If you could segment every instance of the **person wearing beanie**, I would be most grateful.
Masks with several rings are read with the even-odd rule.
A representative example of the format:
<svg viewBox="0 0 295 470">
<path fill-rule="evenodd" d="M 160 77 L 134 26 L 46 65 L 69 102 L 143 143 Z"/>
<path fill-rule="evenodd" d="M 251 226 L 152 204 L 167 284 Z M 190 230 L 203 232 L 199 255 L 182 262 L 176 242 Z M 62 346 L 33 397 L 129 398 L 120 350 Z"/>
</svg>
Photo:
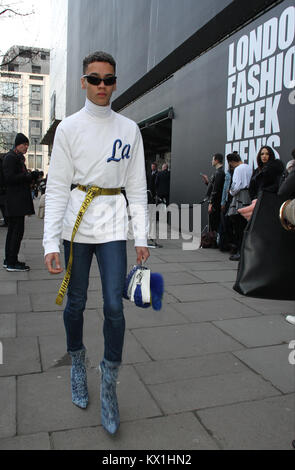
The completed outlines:
<svg viewBox="0 0 295 470">
<path fill-rule="evenodd" d="M 23 272 L 31 269 L 26 264 L 18 260 L 18 256 L 24 232 L 24 223 L 26 215 L 31 215 L 35 213 L 31 194 L 30 187 L 34 177 L 34 174 L 29 173 L 25 165 L 25 159 L 24 155 L 27 151 L 29 146 L 29 140 L 23 133 L 18 133 L 15 138 L 14 148 L 9 151 L 4 157 L 3 162 L 3 172 L 7 189 L 6 202 L 6 210 L 8 222 L 8 227 L 5 248 L 5 256 L 3 266 L 8 272 Z"/>
<path fill-rule="evenodd" d="M 26 144 L 29 146 L 29 140 L 24 134 L 20 133 L 18 133 L 15 138 L 15 143 L 14 148 L 20 147 L 19 146 L 19 145 Z"/>
</svg>

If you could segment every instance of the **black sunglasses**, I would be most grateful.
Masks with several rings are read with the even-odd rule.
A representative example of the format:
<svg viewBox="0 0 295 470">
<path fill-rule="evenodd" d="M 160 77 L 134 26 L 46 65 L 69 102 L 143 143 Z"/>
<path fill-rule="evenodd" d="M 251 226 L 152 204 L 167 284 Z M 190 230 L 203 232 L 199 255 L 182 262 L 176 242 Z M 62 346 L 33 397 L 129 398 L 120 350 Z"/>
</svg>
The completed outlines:
<svg viewBox="0 0 295 470">
<path fill-rule="evenodd" d="M 103 81 L 105 86 L 110 86 L 115 84 L 116 82 L 117 77 L 116 76 L 112 76 L 105 78 L 100 78 L 96 76 L 92 75 L 83 75 L 82 79 L 83 78 L 86 78 L 89 84 L 94 85 L 101 85 L 99 84 Z"/>
</svg>

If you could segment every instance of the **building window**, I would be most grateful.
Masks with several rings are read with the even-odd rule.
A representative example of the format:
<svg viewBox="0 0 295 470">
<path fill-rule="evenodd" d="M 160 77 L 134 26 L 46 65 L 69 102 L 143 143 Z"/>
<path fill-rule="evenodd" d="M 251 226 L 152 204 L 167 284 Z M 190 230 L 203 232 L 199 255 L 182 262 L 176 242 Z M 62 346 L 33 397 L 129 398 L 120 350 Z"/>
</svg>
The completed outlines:
<svg viewBox="0 0 295 470">
<path fill-rule="evenodd" d="M 42 155 L 36 155 L 36 168 L 38 169 L 42 169 L 43 167 L 43 159 Z"/>
<path fill-rule="evenodd" d="M 43 96 L 42 89 L 42 85 L 30 85 L 30 99 L 33 100 L 37 100 L 41 101 Z"/>
<path fill-rule="evenodd" d="M 28 158 L 27 167 L 30 169 L 34 169 L 34 159 L 35 159 L 34 155 L 30 154 L 29 153 Z"/>
<path fill-rule="evenodd" d="M 32 65 L 32 73 L 40 74 L 41 72 L 41 66 Z"/>
<path fill-rule="evenodd" d="M 30 116 L 33 117 L 42 117 L 42 104 L 40 101 L 36 100 L 32 100 L 31 102 L 30 100 Z"/>
<path fill-rule="evenodd" d="M 34 137 L 41 137 L 42 131 L 42 121 L 38 120 L 30 120 L 29 125 L 29 131 L 31 136 Z"/>
<path fill-rule="evenodd" d="M 43 167 L 43 159 L 42 155 L 36 155 L 36 158 L 34 154 L 29 154 L 28 157 L 27 167 L 32 170 L 37 169 L 42 169 Z"/>
<path fill-rule="evenodd" d="M 17 64 L 10 63 L 12 64 L 8 64 L 8 71 L 19 71 L 19 65 Z"/>
<path fill-rule="evenodd" d="M 30 145 L 31 149 L 33 149 L 38 152 L 42 152 L 42 145 L 40 145 L 40 141 L 42 136 L 42 121 L 40 120 L 30 120 L 29 123 L 29 135 Z"/>
<path fill-rule="evenodd" d="M 35 76 L 31 75 L 28 77 L 32 80 L 36 80 L 43 81 L 43 76 L 41 76 L 33 75 Z"/>
</svg>

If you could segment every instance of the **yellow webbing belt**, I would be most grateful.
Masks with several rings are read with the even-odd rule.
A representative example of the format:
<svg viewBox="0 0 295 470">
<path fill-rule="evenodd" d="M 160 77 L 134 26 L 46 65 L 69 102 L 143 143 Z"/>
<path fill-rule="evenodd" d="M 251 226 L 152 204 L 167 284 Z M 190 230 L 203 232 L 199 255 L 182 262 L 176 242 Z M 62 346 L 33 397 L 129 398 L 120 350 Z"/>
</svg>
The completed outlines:
<svg viewBox="0 0 295 470">
<path fill-rule="evenodd" d="M 77 188 L 82 191 L 87 192 L 86 196 L 79 211 L 72 233 L 71 239 L 69 260 L 67 265 L 67 269 L 63 280 L 56 299 L 56 304 L 62 305 L 63 299 L 69 284 L 71 273 L 73 258 L 73 241 L 80 224 L 84 215 L 84 214 L 92 201 L 96 196 L 107 195 L 116 195 L 121 193 L 121 188 L 102 188 L 95 186 L 88 187 L 88 186 L 77 185 Z"/>
</svg>

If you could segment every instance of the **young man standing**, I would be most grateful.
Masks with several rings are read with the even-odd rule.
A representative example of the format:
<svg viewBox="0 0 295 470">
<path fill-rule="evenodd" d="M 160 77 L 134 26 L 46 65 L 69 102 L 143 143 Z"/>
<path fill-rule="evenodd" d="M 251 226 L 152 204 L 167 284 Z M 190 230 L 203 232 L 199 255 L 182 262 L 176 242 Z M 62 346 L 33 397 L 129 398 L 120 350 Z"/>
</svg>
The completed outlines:
<svg viewBox="0 0 295 470">
<path fill-rule="evenodd" d="M 237 210 L 251 204 L 251 200 L 249 192 L 249 187 L 252 174 L 252 168 L 247 164 L 243 163 L 240 156 L 235 151 L 226 157 L 230 168 L 233 168 L 233 174 L 231 186 L 229 192 L 229 194 L 233 197 L 227 213 L 227 216 L 231 217 L 234 232 L 235 244 L 237 248 L 237 253 L 230 256 L 229 259 L 232 261 L 239 261 L 244 231 L 246 227 L 247 222 Z"/>
<path fill-rule="evenodd" d="M 85 108 L 63 120 L 56 131 L 47 183 L 44 234 L 45 264 L 51 274 L 62 272 L 60 260 L 59 239 L 64 239 L 65 263 L 69 279 L 67 304 L 63 313 L 67 340 L 67 349 L 72 358 L 71 381 L 73 403 L 82 408 L 86 408 L 88 401 L 87 379 L 85 365 L 85 348 L 83 342 L 83 314 L 86 302 L 90 267 L 93 255 L 97 258 L 101 277 L 104 305 L 104 357 L 100 364 L 101 378 L 101 423 L 109 433 L 114 434 L 118 429 L 120 420 L 116 391 L 118 369 L 122 359 L 125 325 L 122 296 L 126 273 L 126 243 L 128 228 L 128 218 L 125 199 L 120 188 L 125 187 L 131 215 L 138 265 L 149 257 L 147 245 L 148 221 L 145 165 L 142 139 L 138 126 L 132 121 L 112 111 L 110 105 L 111 97 L 116 88 L 116 65 L 112 56 L 103 52 L 96 52 L 84 58 L 81 85 L 86 92 Z"/>
</svg>

